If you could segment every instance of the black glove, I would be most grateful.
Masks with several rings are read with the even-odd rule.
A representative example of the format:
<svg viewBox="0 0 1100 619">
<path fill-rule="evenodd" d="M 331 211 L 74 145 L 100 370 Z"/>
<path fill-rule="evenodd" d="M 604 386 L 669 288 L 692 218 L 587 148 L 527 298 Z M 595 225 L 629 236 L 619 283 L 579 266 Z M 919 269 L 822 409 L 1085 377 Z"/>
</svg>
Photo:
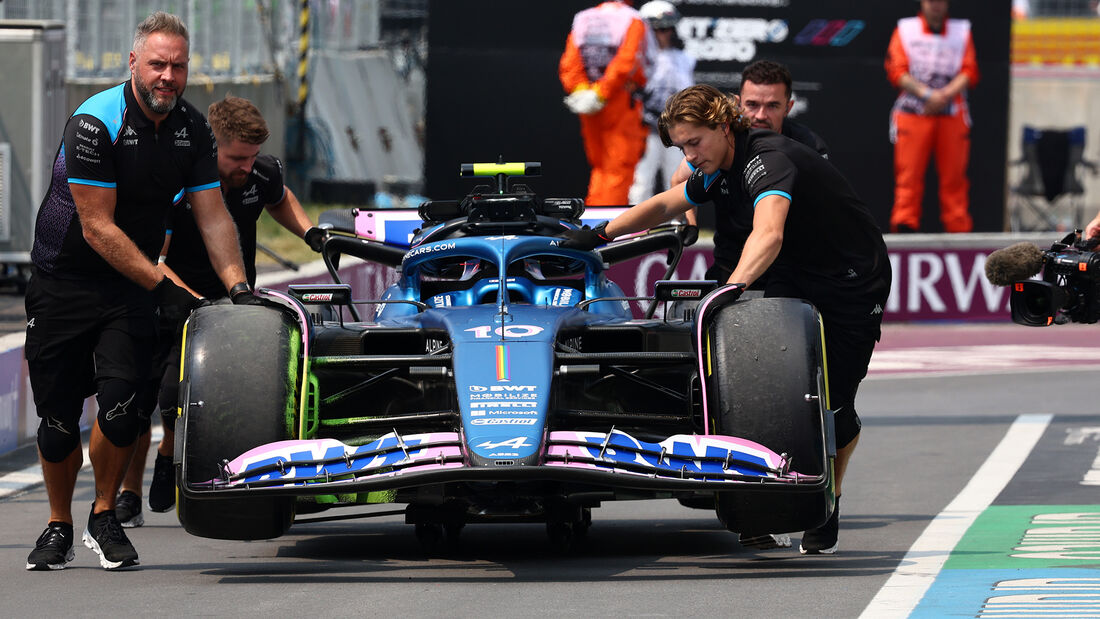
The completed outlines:
<svg viewBox="0 0 1100 619">
<path fill-rule="evenodd" d="M 269 304 L 253 293 L 247 282 L 241 282 L 230 288 L 230 298 L 234 305 L 241 305 L 262 306 Z"/>
<path fill-rule="evenodd" d="M 565 239 L 560 245 L 560 247 L 572 249 L 586 250 L 590 250 L 610 242 L 612 239 L 608 237 L 605 230 L 608 222 L 604 222 L 593 228 L 586 225 L 579 229 L 575 230 L 567 230 L 565 234 Z"/>
<path fill-rule="evenodd" d="M 303 238 L 307 245 L 314 251 L 320 253 L 323 248 L 323 244 L 328 235 L 327 229 L 314 226 L 309 228 L 305 233 Z"/>
<path fill-rule="evenodd" d="M 736 283 L 732 284 L 726 284 L 719 289 L 730 289 L 723 293 L 728 297 L 729 303 L 739 299 L 747 289 L 747 286 L 743 283 Z"/>
<path fill-rule="evenodd" d="M 186 319 L 190 312 L 200 305 L 200 299 L 193 296 L 190 292 L 174 283 L 170 278 L 164 277 L 152 290 L 156 303 L 160 310 L 162 316 L 168 320 L 179 321 Z"/>
<path fill-rule="evenodd" d="M 699 235 L 699 228 L 695 225 L 687 224 L 683 226 L 682 238 L 682 242 L 685 247 L 693 245 L 697 242 Z"/>
</svg>

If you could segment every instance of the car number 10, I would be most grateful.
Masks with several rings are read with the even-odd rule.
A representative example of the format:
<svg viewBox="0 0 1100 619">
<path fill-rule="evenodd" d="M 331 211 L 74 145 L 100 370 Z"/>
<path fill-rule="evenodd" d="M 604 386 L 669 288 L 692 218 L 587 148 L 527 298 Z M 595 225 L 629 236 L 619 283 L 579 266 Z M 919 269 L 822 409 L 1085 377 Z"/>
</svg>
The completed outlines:
<svg viewBox="0 0 1100 619">
<path fill-rule="evenodd" d="M 545 328 L 532 325 L 507 325 L 501 327 L 483 326 L 466 329 L 466 331 L 474 333 L 475 337 L 479 339 L 490 338 L 494 334 L 505 337 L 521 338 L 534 336 L 542 332 Z"/>
</svg>

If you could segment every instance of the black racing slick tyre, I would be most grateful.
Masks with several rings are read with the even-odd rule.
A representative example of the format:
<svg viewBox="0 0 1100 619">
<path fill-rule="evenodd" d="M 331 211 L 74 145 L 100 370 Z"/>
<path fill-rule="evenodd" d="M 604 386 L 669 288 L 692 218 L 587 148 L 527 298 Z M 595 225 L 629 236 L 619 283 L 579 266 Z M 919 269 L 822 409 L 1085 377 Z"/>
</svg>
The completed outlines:
<svg viewBox="0 0 1100 619">
<path fill-rule="evenodd" d="M 182 382 L 180 386 L 182 415 L 176 434 L 183 432 L 182 451 L 177 449 L 177 465 L 183 468 L 177 474 L 177 483 L 200 484 L 221 476 L 221 462 L 234 459 L 251 448 L 289 438 L 288 423 L 297 404 L 300 329 L 285 313 L 271 307 L 216 305 L 197 309 L 188 321 L 184 342 Z M 189 534 L 210 538 L 240 540 L 271 539 L 286 533 L 294 516 L 293 497 L 190 498 L 181 490 L 178 494 L 178 518 Z"/>
<path fill-rule="evenodd" d="M 752 440 L 792 459 L 790 469 L 805 475 L 826 475 L 815 490 L 791 489 L 750 490 L 717 494 L 716 513 L 729 530 L 748 535 L 802 531 L 820 526 L 829 518 L 834 506 L 832 468 L 832 432 L 825 408 L 824 365 L 821 324 L 817 310 L 805 300 L 782 298 L 760 298 L 726 304 L 702 318 L 712 353 L 712 373 L 705 377 L 711 432 Z"/>
</svg>

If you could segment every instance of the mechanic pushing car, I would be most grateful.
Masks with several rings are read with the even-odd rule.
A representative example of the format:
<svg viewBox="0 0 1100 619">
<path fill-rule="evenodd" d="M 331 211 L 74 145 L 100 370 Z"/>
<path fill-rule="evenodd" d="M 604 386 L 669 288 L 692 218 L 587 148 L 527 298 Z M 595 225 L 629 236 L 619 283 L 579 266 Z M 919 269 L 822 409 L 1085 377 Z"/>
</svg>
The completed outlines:
<svg viewBox="0 0 1100 619">
<path fill-rule="evenodd" d="M 787 118 L 793 106 L 792 91 L 792 77 L 786 66 L 769 60 L 757 60 L 743 69 L 740 93 L 740 105 L 751 121 L 751 128 L 771 130 L 811 147 L 826 159 L 829 155 L 826 143 L 815 133 L 805 126 Z M 726 281 L 736 265 L 752 227 L 752 208 L 731 209 L 716 219 L 714 261 L 706 273 L 706 279 Z M 695 168 L 684 158 L 673 175 L 670 187 L 688 180 Z M 696 221 L 696 206 L 686 213 L 687 222 L 694 225 Z M 766 280 L 766 274 L 755 282 L 754 287 L 762 289 Z"/>
<path fill-rule="evenodd" d="M 189 196 L 195 217 L 206 239 L 211 262 L 235 303 L 259 303 L 247 285 L 234 227 L 219 194 L 214 141 L 204 116 L 182 98 L 188 75 L 189 36 L 183 21 L 173 15 L 157 11 L 138 25 L 129 57 L 131 80 L 92 96 L 80 105 L 68 121 L 53 168 L 51 184 L 38 213 L 32 259 L 36 269 L 26 293 L 27 330 L 25 352 L 40 425 L 37 442 L 50 508 L 49 522 L 26 561 L 27 570 L 61 570 L 74 557 L 72 501 L 76 479 L 83 462 L 79 424 L 85 397 L 95 393 L 99 412 L 92 426 L 89 448 L 96 492 L 82 541 L 98 555 L 102 567 L 113 570 L 138 564 L 138 554 L 115 518 L 116 493 L 141 429 L 137 393 L 145 382 L 156 337 L 156 306 L 166 315 L 185 316 L 197 301 L 154 266 L 164 235 L 164 222 L 175 195 L 183 189 Z"/>
<path fill-rule="evenodd" d="M 223 198 L 238 232 L 248 285 L 255 286 L 256 222 L 265 210 L 282 226 L 319 250 L 323 231 L 313 226 L 294 193 L 284 185 L 282 163 L 277 157 L 259 153 L 270 134 L 260 110 L 246 98 L 229 96 L 208 106 L 208 119 L 218 147 L 217 162 Z M 153 409 L 154 397 L 159 403 L 164 434 L 159 446 L 149 493 L 149 508 L 155 512 L 166 512 L 175 505 L 175 485 L 172 461 L 179 381 L 180 337 L 182 322 L 161 316 L 160 339 L 152 381 L 160 387 L 151 389 L 148 409 Z M 160 267 L 175 282 L 196 296 L 211 301 L 226 298 L 226 293 L 210 260 L 190 203 L 185 201 L 173 208 L 161 256 Z M 144 469 L 152 432 L 148 430 L 139 437 L 137 449 L 122 484 L 115 512 L 122 527 L 138 527 L 144 523 L 141 501 Z"/>
<path fill-rule="evenodd" d="M 838 549 L 838 517 L 842 478 L 857 443 L 861 425 L 853 403 L 880 332 L 883 311 L 890 288 L 891 273 L 885 243 L 868 210 L 839 171 L 812 149 L 773 132 L 750 128 L 751 121 L 732 98 L 705 84 L 682 90 L 668 101 L 659 122 L 663 144 L 680 148 L 695 170 L 687 181 L 637 205 L 607 223 L 570 232 L 564 247 L 592 249 L 619 236 L 660 224 L 698 204 L 712 200 L 719 211 L 752 207 L 752 228 L 740 258 L 727 282 L 743 290 L 769 269 L 764 296 L 803 298 L 816 306 L 823 316 L 830 405 L 835 412 L 837 509 L 823 526 L 804 533 L 799 550 L 804 554 L 833 554 Z M 790 545 L 788 536 L 773 535 L 774 545 Z"/>
</svg>

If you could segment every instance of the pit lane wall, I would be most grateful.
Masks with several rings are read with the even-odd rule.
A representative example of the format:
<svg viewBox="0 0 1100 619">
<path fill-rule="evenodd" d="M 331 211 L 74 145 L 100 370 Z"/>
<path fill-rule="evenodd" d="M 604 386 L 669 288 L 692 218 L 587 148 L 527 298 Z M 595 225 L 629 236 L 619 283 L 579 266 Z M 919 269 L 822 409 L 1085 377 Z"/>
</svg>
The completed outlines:
<svg viewBox="0 0 1100 619">
<path fill-rule="evenodd" d="M 985 259 L 991 251 L 1022 241 L 1032 242 L 1045 248 L 1062 235 L 1053 232 L 1040 235 L 980 234 L 952 235 L 886 235 L 894 277 L 884 318 L 886 322 L 944 321 L 1009 321 L 1007 288 L 991 286 L 984 276 Z M 17 333 L 0 338 L 0 455 L 33 441 L 38 423 L 23 357 L 24 333 Z M 630 297 L 652 294 L 653 284 L 667 269 L 663 253 L 613 266 L 610 275 Z M 341 280 L 352 285 L 357 299 L 379 298 L 386 287 L 395 280 L 395 271 L 376 264 L 356 263 L 340 269 Z M 332 281 L 320 261 L 303 266 L 300 271 L 283 271 L 260 274 L 258 286 L 282 289 L 292 283 L 326 283 Z M 703 241 L 686 250 L 675 275 L 682 279 L 703 279 L 712 251 L 709 243 Z M 85 428 L 90 422 L 95 401 L 89 400 L 83 420 Z M 644 303 L 635 305 L 635 313 L 640 316 L 644 310 Z M 361 308 L 362 315 L 369 316 L 370 308 Z"/>
<path fill-rule="evenodd" d="M 1062 233 L 1052 232 L 1032 235 L 993 233 L 946 235 L 935 234 L 885 235 L 893 274 L 891 290 L 884 316 L 884 322 L 969 321 L 1010 321 L 1008 288 L 990 285 L 984 274 L 986 257 L 993 251 L 1021 241 L 1031 242 L 1045 248 L 1061 237 Z M 667 264 L 663 255 L 650 255 L 633 262 L 612 266 L 610 276 L 630 296 L 643 296 L 652 294 L 654 282 L 664 274 Z M 710 262 L 712 246 L 702 243 L 686 249 L 675 274 L 677 279 L 702 279 Z M 640 314 L 645 303 L 636 303 L 635 314 Z"/>
</svg>

